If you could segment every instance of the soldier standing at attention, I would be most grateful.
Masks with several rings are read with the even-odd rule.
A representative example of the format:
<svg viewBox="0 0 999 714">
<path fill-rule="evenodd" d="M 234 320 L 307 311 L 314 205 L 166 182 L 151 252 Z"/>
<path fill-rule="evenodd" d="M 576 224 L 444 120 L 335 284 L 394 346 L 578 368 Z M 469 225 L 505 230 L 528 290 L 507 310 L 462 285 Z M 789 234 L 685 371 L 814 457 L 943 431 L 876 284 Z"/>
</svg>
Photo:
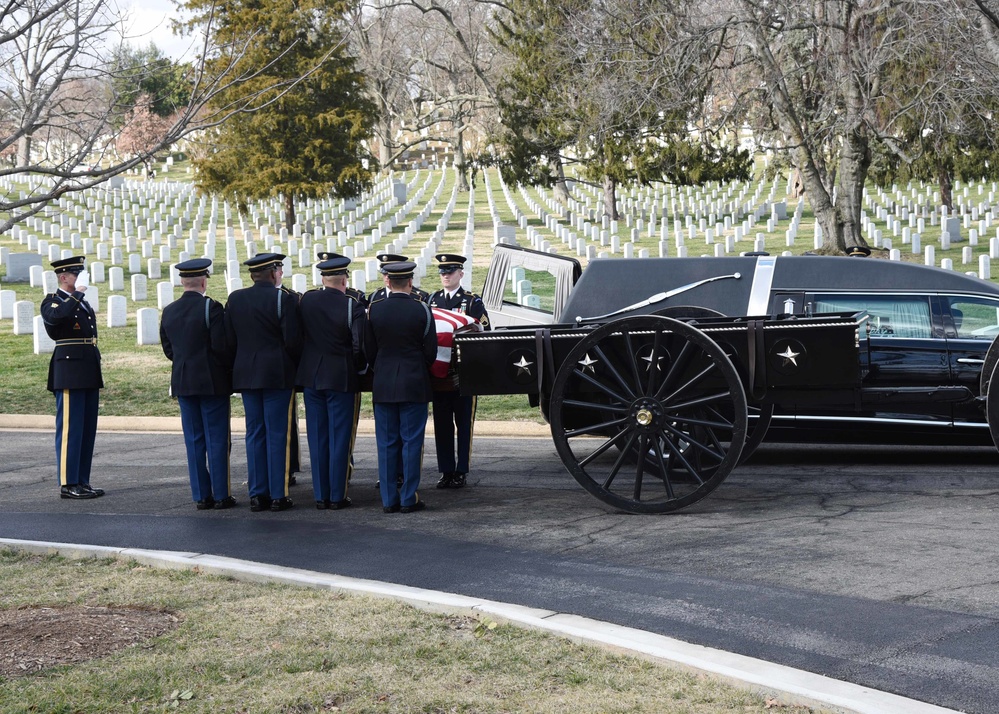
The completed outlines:
<svg viewBox="0 0 999 714">
<path fill-rule="evenodd" d="M 164 307 L 160 327 L 160 340 L 165 356 L 172 361 L 171 394 L 178 399 L 181 416 L 193 499 L 198 510 L 231 508 L 237 504 L 231 493 L 230 468 L 230 396 L 232 392 L 231 361 L 226 342 L 223 305 L 205 295 L 212 261 L 206 258 L 197 258 L 176 265 L 184 291 L 179 299 Z"/>
<path fill-rule="evenodd" d="M 295 474 L 301 471 L 301 459 L 300 438 L 298 420 L 298 407 L 297 392 L 293 396 L 291 427 L 289 442 L 290 447 L 287 480 L 289 485 L 296 485 L 297 481 Z M 277 287 L 300 302 L 301 294 L 289 288 L 283 284 L 283 270 L 277 274 Z"/>
<path fill-rule="evenodd" d="M 466 483 L 469 465 L 476 405 L 476 398 L 472 396 L 463 396 L 457 391 L 434 391 L 433 396 L 433 418 L 438 469 L 442 475 L 437 484 L 438 489 L 463 487 Z M 459 283 L 464 275 L 463 268 L 466 257 L 453 254 L 438 254 L 436 258 L 443 288 L 430 296 L 429 304 L 433 307 L 454 311 L 478 319 L 485 330 L 490 328 L 488 314 L 480 297 L 463 289 Z M 457 461 L 455 457 L 455 432 L 457 436 Z"/>
<path fill-rule="evenodd" d="M 97 346 L 97 330 L 94 310 L 83 300 L 89 277 L 84 266 L 85 258 L 81 256 L 52 261 L 52 267 L 58 279 L 58 290 L 44 298 L 41 305 L 41 314 L 46 332 L 56 343 L 49 367 L 47 389 L 56 396 L 55 448 L 61 498 L 72 499 L 92 499 L 104 495 L 104 490 L 90 487 L 90 475 L 98 421 L 99 391 L 104 386 L 101 369 L 101 356 Z"/>
<path fill-rule="evenodd" d="M 437 338 L 435 324 L 428 306 L 410 296 L 415 262 L 398 262 L 385 265 L 383 269 L 388 277 L 388 298 L 371 304 L 365 334 L 365 351 L 373 370 L 372 397 L 374 408 L 380 486 L 384 513 L 415 512 L 426 507 L 418 495 L 423 444 L 429 404 L 432 394 L 429 369 L 437 354 Z M 404 478 L 401 489 L 395 479 L 401 461 Z"/>
<path fill-rule="evenodd" d="M 340 509 L 352 505 L 347 493 L 347 483 L 355 425 L 360 403 L 360 382 L 357 370 L 363 366 L 362 347 L 366 316 L 363 306 L 345 293 L 350 258 L 340 257 L 318 263 L 324 289 L 310 291 L 301 296 L 300 311 L 303 335 L 303 347 L 296 382 L 304 391 L 308 440 L 315 500 L 317 509 Z"/>
<path fill-rule="evenodd" d="M 367 301 L 368 305 L 383 300 L 388 296 L 389 290 L 389 277 L 385 270 L 385 266 L 391 263 L 408 262 L 408 258 L 404 256 L 395 254 L 380 254 L 375 257 L 380 263 L 379 270 L 383 275 L 384 285 L 370 294 Z M 429 298 L 429 294 L 415 287 L 411 287 L 410 294 L 421 301 L 426 303 Z"/>
<path fill-rule="evenodd" d="M 297 297 L 278 288 L 283 267 L 284 255 L 264 252 L 246 261 L 253 284 L 230 294 L 225 311 L 227 344 L 234 353 L 233 389 L 241 393 L 245 411 L 250 511 L 283 511 L 293 506 L 288 491 L 291 421 L 293 416 L 295 376 L 300 348 L 300 334 Z"/>
</svg>

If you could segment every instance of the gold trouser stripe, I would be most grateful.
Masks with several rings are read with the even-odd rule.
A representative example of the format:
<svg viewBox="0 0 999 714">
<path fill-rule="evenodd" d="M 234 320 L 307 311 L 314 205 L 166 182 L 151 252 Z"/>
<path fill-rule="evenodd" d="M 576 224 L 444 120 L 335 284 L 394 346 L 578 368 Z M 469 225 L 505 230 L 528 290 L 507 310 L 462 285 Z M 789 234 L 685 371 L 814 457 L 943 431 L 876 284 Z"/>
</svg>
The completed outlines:
<svg viewBox="0 0 999 714">
<path fill-rule="evenodd" d="M 468 440 L 468 451 L 469 455 L 468 460 L 468 467 L 471 471 L 473 436 L 474 436 L 474 425 L 476 416 L 477 404 L 477 397 L 473 396 L 472 399 L 471 415 Z"/>
<path fill-rule="evenodd" d="M 60 454 L 60 485 L 64 486 L 68 485 L 67 481 L 68 477 L 67 460 L 68 446 L 70 423 L 70 389 L 63 390 L 62 405 L 62 432 Z"/>
<path fill-rule="evenodd" d="M 286 449 L 284 469 L 284 497 L 288 497 L 289 493 L 290 465 L 291 451 L 291 441 L 293 429 L 292 419 L 297 417 L 294 410 L 295 404 L 295 392 L 293 388 L 288 407 L 288 421 L 286 429 Z"/>
<path fill-rule="evenodd" d="M 352 457 L 358 428 L 360 407 L 361 403 L 361 393 L 355 393 L 354 402 L 353 422 L 347 458 L 347 477 L 345 489 L 345 498 L 349 487 L 353 471 L 353 459 Z"/>
</svg>

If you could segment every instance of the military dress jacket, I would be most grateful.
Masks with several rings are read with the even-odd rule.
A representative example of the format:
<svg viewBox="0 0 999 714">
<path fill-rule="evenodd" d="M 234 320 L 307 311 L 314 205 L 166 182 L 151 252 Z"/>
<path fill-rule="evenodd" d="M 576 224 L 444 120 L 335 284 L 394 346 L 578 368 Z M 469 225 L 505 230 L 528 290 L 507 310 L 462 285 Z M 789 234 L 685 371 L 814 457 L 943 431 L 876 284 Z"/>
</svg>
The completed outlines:
<svg viewBox="0 0 999 714">
<path fill-rule="evenodd" d="M 233 355 L 233 391 L 267 389 L 293 389 L 301 346 L 301 336 L 297 294 L 284 291 L 265 281 L 231 292 L 224 313 L 224 320 L 227 344 Z"/>
<path fill-rule="evenodd" d="M 163 351 L 172 362 L 171 383 L 172 396 L 226 396 L 232 394 L 231 354 L 228 349 L 225 331 L 223 306 L 218 302 L 195 291 L 185 291 L 179 298 L 164 308 L 160 326 L 160 338 Z"/>
<path fill-rule="evenodd" d="M 343 392 L 360 392 L 359 370 L 364 368 L 363 341 L 366 316 L 364 307 L 353 298 L 336 289 L 328 288 L 309 291 L 302 296 L 300 303 L 300 314 L 303 336 L 303 345 L 297 373 L 296 384 L 302 388 Z"/>
<path fill-rule="evenodd" d="M 97 332 L 96 315 L 84 298 L 84 293 L 76 291 L 71 294 L 60 289 L 44 298 L 41 305 L 41 314 L 46 332 L 56 344 L 49 366 L 47 389 L 53 392 L 69 389 L 98 389 L 104 386 L 101 368 L 101 357 L 97 344 Z"/>
<path fill-rule="evenodd" d="M 432 294 L 427 302 L 433 307 L 454 311 L 478 319 L 485 331 L 490 329 L 488 314 L 483 302 L 480 297 L 459 287 L 453 296 L 449 299 L 446 292 L 442 289 Z"/>
<path fill-rule="evenodd" d="M 404 293 L 390 293 L 388 298 L 371 304 L 365 332 L 365 353 L 373 371 L 372 402 L 396 403 L 417 402 L 431 402 L 433 394 L 429 369 L 436 358 L 438 345 L 435 324 L 428 306 Z"/>
<path fill-rule="evenodd" d="M 374 303 L 384 300 L 388 296 L 389 292 L 387 288 L 383 286 L 370 294 L 367 299 L 367 307 Z M 430 296 L 430 294 L 414 286 L 409 296 L 415 298 L 423 302 L 427 302 Z"/>
</svg>

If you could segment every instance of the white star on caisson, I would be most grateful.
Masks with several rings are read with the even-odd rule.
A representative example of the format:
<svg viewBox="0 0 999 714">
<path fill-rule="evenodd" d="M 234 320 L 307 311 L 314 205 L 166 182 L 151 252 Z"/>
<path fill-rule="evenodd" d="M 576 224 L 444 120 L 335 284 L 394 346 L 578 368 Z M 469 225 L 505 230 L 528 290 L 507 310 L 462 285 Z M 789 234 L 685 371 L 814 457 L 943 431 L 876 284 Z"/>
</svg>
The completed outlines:
<svg viewBox="0 0 999 714">
<path fill-rule="evenodd" d="M 519 361 L 513 363 L 513 366 L 518 369 L 517 375 L 518 377 L 524 374 L 531 375 L 530 366 L 535 363 L 526 360 L 526 356 L 522 356 Z"/>
<path fill-rule="evenodd" d="M 646 356 L 640 358 L 648 363 L 646 366 L 647 371 L 650 371 L 654 363 L 657 370 L 661 371 L 660 361 L 662 360 L 662 356 L 655 357 L 654 352 L 651 352 Z"/>
<path fill-rule="evenodd" d="M 595 369 L 594 365 L 598 363 L 598 361 L 591 358 L 587 352 L 582 360 L 579 360 L 578 364 L 583 368 L 583 371 L 589 370 L 590 372 L 595 374 Z"/>
<path fill-rule="evenodd" d="M 789 344 L 783 352 L 776 355 L 784 359 L 783 366 L 791 365 L 798 366 L 796 359 L 801 354 L 793 351 Z"/>
</svg>

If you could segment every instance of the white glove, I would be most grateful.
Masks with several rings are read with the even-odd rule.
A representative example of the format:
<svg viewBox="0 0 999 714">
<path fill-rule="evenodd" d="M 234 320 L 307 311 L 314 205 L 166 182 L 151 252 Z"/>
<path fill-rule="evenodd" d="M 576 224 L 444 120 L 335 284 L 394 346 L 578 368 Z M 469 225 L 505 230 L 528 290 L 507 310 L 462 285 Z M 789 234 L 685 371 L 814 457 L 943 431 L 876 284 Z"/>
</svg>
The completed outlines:
<svg viewBox="0 0 999 714">
<path fill-rule="evenodd" d="M 76 289 L 86 289 L 89 285 L 89 280 L 90 276 L 88 271 L 84 270 L 78 274 L 75 285 Z"/>
</svg>

